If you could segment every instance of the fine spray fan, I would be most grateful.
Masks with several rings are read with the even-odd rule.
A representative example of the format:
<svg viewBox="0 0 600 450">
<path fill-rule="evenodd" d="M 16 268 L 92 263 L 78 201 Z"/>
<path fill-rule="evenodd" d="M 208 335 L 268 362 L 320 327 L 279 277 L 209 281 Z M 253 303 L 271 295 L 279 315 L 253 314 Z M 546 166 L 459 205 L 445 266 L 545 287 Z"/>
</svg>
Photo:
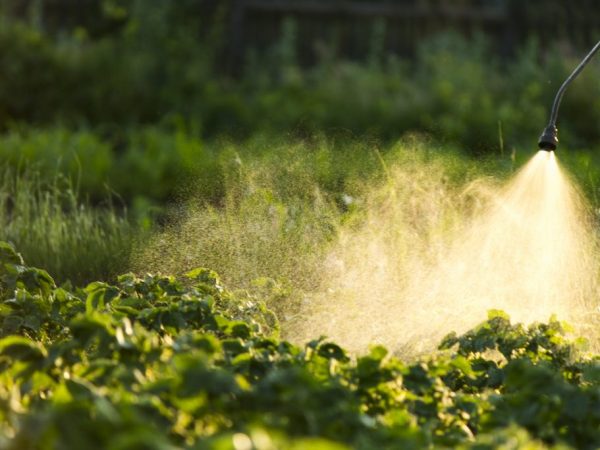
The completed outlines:
<svg viewBox="0 0 600 450">
<path fill-rule="evenodd" d="M 580 63 L 567 79 L 564 82 L 558 91 L 553 104 L 551 112 L 550 120 L 539 139 L 538 146 L 540 150 L 551 151 L 556 150 L 559 141 L 557 136 L 558 131 L 556 126 L 558 111 L 562 98 L 566 89 L 570 84 L 580 73 L 585 67 L 596 53 L 600 50 L 600 43 L 599 41 Z"/>
</svg>

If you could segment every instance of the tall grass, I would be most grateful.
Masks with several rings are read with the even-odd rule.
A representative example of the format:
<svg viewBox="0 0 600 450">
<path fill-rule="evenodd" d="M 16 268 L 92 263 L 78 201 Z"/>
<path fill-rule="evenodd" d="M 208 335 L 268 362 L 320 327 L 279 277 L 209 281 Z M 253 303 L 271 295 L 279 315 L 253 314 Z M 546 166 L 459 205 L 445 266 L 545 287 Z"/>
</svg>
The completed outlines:
<svg viewBox="0 0 600 450">
<path fill-rule="evenodd" d="M 223 142 L 220 149 L 218 174 L 221 178 L 223 195 L 216 204 L 207 200 L 203 193 L 203 179 L 199 177 L 196 184 L 190 186 L 189 199 L 171 210 L 168 223 L 147 242 L 136 249 L 134 268 L 139 271 L 159 271 L 171 273 L 180 273 L 198 266 L 210 267 L 219 272 L 229 286 L 246 287 L 254 279 L 262 277 L 294 280 L 295 287 L 314 284 L 318 278 L 318 262 L 332 238 L 343 211 L 338 207 L 347 184 L 356 176 L 362 164 L 363 173 L 372 172 L 376 159 L 362 153 L 367 150 L 358 145 L 353 146 L 354 153 L 334 150 L 324 141 L 312 145 L 297 141 L 273 140 L 258 137 L 242 145 Z"/>
<path fill-rule="evenodd" d="M 447 185 L 456 186 L 486 171 L 502 172 L 499 168 L 483 162 L 477 165 L 471 160 L 448 147 L 434 147 L 413 137 L 379 150 L 376 143 L 347 139 L 342 144 L 324 138 L 308 140 L 290 140 L 284 141 L 257 139 L 243 145 L 223 144 L 220 159 L 224 197 L 216 207 L 192 189 L 189 199 L 172 212 L 169 221 L 152 238 L 136 249 L 133 264 L 134 269 L 141 272 L 146 270 L 179 273 L 202 265 L 218 271 L 229 286 L 246 287 L 254 279 L 262 277 L 290 281 L 296 291 L 311 291 L 322 283 L 324 261 L 342 232 L 361 226 L 372 211 L 371 198 L 377 186 L 388 185 L 391 167 L 401 166 L 404 174 L 402 195 L 395 200 L 410 209 L 422 191 L 436 191 Z M 425 217 L 403 217 L 401 223 L 414 228 L 424 224 Z M 408 245 L 415 242 L 407 233 L 403 241 Z M 410 180 L 418 172 L 424 172 L 422 179 Z M 437 216 L 442 213 L 434 211 L 429 214 Z"/>
<path fill-rule="evenodd" d="M 107 279 L 126 269 L 131 246 L 132 228 L 124 216 L 110 203 L 98 208 L 91 208 L 87 202 L 79 197 L 76 189 L 66 178 L 56 177 L 52 182 L 44 182 L 38 173 L 30 169 L 18 174 L 6 168 L 0 175 L 0 239 L 12 242 L 23 255 L 27 263 L 48 270 L 58 282 L 70 281 L 77 286 L 96 279 Z"/>
</svg>

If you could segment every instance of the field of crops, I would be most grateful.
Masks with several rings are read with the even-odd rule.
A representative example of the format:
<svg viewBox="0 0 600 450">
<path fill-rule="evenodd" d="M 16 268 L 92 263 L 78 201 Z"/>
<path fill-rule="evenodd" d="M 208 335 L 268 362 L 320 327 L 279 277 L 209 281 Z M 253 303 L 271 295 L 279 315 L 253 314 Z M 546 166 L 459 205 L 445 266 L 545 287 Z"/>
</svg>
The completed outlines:
<svg viewBox="0 0 600 450">
<path fill-rule="evenodd" d="M 47 272 L 27 266 L 10 245 L 2 244 L 0 282 L 2 297 L 0 355 L 0 406 L 1 448 L 45 448 L 169 449 L 182 448 L 251 449 L 296 448 L 300 449 L 385 448 L 573 448 L 592 449 L 600 446 L 600 358 L 582 353 L 583 342 L 566 339 L 566 326 L 552 318 L 548 324 L 514 325 L 502 311 L 490 311 L 488 320 L 461 336 L 450 334 L 441 342 L 437 352 L 404 362 L 379 345 L 363 355 L 355 356 L 323 337 L 299 346 L 278 338 L 278 320 L 261 300 L 243 292 L 233 293 L 222 286 L 217 274 L 206 269 L 193 270 L 182 277 L 121 275 L 115 284 L 95 282 L 82 289 L 59 288 Z"/>
</svg>

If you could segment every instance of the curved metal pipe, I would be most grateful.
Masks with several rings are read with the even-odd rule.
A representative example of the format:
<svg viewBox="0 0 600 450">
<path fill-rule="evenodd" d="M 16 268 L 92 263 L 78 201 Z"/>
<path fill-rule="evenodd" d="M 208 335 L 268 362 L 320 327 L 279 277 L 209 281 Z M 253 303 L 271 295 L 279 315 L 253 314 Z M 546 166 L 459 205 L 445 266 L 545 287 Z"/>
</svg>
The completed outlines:
<svg viewBox="0 0 600 450">
<path fill-rule="evenodd" d="M 539 139 L 538 144 L 540 150 L 552 151 L 556 149 L 558 144 L 558 131 L 556 125 L 558 114 L 558 110 L 563 96 L 566 89 L 570 84 L 581 72 L 594 56 L 600 49 L 600 42 L 598 42 L 592 49 L 563 83 L 559 89 L 554 100 L 551 112 L 550 120 Z"/>
</svg>

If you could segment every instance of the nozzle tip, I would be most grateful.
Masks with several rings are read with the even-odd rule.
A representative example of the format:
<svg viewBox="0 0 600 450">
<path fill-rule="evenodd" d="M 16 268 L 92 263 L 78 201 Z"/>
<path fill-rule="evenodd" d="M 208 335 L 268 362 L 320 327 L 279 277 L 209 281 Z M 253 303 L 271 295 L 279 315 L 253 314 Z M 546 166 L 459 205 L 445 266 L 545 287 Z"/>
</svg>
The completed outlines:
<svg viewBox="0 0 600 450">
<path fill-rule="evenodd" d="M 539 139 L 538 144 L 539 150 L 552 151 L 556 150 L 559 141 L 557 135 L 558 131 L 556 127 L 552 125 L 545 128 L 542 134 Z"/>
</svg>

